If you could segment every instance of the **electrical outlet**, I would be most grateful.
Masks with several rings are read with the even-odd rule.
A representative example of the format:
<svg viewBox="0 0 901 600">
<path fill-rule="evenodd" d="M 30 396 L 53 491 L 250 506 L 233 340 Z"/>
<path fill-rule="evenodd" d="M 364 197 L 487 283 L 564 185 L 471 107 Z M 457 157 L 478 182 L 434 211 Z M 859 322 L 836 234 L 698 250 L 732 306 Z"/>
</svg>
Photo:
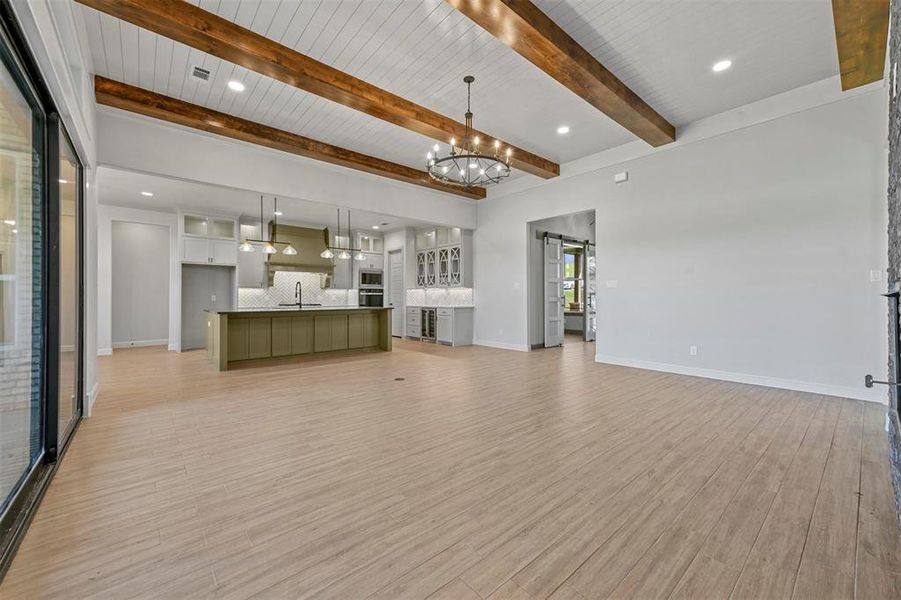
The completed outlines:
<svg viewBox="0 0 901 600">
<path fill-rule="evenodd" d="M 689 354 L 692 356 L 697 356 L 698 354 L 698 347 L 693 345 L 689 347 Z"/>
<path fill-rule="evenodd" d="M 871 270 L 870 273 L 870 281 L 873 282 L 880 282 L 882 279 L 882 272 L 878 270 Z"/>
<path fill-rule="evenodd" d="M 218 297 L 214 294 L 215 295 L 211 295 L 211 300 L 212 302 L 216 302 L 217 298 Z"/>
<path fill-rule="evenodd" d="M 618 281 L 616 280 L 607 280 L 606 283 L 606 288 L 617 288 L 618 286 Z"/>
<path fill-rule="evenodd" d="M 614 178 L 614 182 L 616 183 L 620 183 L 627 182 L 628 180 L 628 172 L 626 171 L 627 172 L 622 172 L 615 174 Z"/>
</svg>

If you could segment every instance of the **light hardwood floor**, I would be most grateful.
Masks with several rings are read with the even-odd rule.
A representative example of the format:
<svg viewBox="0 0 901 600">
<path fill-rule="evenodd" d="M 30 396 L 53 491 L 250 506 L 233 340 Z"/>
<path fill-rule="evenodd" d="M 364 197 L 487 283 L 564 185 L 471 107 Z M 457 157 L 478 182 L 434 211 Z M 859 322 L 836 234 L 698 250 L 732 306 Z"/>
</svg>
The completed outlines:
<svg viewBox="0 0 901 600">
<path fill-rule="evenodd" d="M 569 340 L 565 349 L 523 353 L 475 347 L 451 348 L 400 341 L 393 352 L 217 373 L 206 363 L 204 352 L 177 354 L 155 349 L 123 350 L 100 360 L 102 388 L 93 417 L 83 423 L 0 590 L 5 598 L 440 598 L 445 599 L 626 598 L 901 598 L 901 546 L 889 481 L 883 405 L 595 364 L 591 346 Z"/>
</svg>

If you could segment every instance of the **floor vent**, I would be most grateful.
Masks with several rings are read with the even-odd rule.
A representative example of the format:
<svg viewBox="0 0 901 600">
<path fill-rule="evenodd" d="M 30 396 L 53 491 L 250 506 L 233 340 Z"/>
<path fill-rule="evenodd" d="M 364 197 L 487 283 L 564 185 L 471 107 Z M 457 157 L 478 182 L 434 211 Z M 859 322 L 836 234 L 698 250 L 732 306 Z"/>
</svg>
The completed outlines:
<svg viewBox="0 0 901 600">
<path fill-rule="evenodd" d="M 192 76 L 204 81 L 208 81 L 210 77 L 210 71 L 194 65 Z"/>
</svg>

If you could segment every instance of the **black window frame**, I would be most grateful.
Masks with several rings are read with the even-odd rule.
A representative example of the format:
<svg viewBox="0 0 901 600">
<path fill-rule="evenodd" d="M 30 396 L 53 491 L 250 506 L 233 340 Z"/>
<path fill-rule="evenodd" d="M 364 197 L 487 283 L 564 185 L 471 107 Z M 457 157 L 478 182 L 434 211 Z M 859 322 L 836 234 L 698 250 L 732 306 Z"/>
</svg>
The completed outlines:
<svg viewBox="0 0 901 600">
<path fill-rule="evenodd" d="M 41 320 L 41 334 L 39 400 L 40 448 L 32 465 L 23 475 L 9 498 L 0 498 L 0 582 L 8 569 L 47 488 L 81 421 L 84 405 L 84 316 L 84 161 L 65 130 L 43 77 L 18 23 L 9 0 L 0 0 L 0 59 L 32 106 L 36 123 L 40 121 L 41 131 L 35 138 L 36 153 L 40 158 L 36 173 L 42 230 L 40 247 L 42 254 L 40 278 L 42 291 L 38 310 Z M 76 402 L 75 413 L 59 445 L 59 400 L 60 278 L 59 151 L 60 135 L 66 136 L 77 157 L 76 235 L 77 247 L 76 269 L 78 362 L 76 368 Z"/>
</svg>

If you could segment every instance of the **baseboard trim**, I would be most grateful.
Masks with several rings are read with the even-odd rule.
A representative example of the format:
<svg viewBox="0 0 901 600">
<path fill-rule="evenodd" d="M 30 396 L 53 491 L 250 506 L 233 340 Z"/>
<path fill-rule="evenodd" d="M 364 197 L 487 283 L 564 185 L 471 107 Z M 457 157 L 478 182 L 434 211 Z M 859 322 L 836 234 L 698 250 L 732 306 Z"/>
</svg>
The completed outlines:
<svg viewBox="0 0 901 600">
<path fill-rule="evenodd" d="M 112 348 L 98 348 L 97 353 L 98 356 L 107 356 L 112 355 Z"/>
<path fill-rule="evenodd" d="M 860 388 L 834 385 L 724 371 L 633 359 L 597 354 L 594 362 L 699 377 L 797 391 L 854 399 L 878 403 L 887 404 L 887 396 L 884 390 L 866 388 L 861 384 Z"/>
<path fill-rule="evenodd" d="M 130 342 L 114 342 L 112 345 L 113 348 L 149 347 L 154 346 L 163 346 L 168 345 L 168 339 L 156 339 L 154 340 L 142 340 Z"/>
<path fill-rule="evenodd" d="M 89 417 L 92 413 L 92 409 L 96 401 L 100 388 L 100 382 L 97 380 L 89 393 L 88 400 L 88 405 L 84 413 L 84 417 Z"/>
<path fill-rule="evenodd" d="M 168 344 L 168 348 L 167 346 L 168 351 L 173 352 L 181 352 L 181 348 L 179 344 Z"/>
<path fill-rule="evenodd" d="M 503 342 L 499 342 L 487 340 L 473 340 L 473 345 L 489 347 L 501 349 L 518 351 L 529 352 L 531 348 L 528 344 L 514 344 Z"/>
</svg>

